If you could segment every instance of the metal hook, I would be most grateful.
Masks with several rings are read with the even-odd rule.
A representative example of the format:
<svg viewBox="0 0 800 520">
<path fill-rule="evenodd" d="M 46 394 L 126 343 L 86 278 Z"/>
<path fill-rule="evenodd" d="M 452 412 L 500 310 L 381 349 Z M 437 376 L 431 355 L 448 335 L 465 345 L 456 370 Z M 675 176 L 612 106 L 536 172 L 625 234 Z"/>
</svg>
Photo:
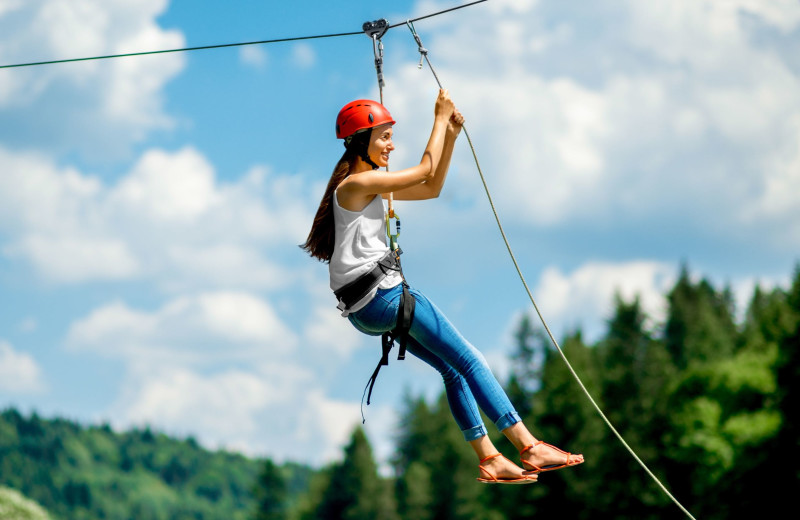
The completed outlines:
<svg viewBox="0 0 800 520">
<path fill-rule="evenodd" d="M 372 39 L 376 70 L 379 88 L 381 92 L 385 84 L 382 71 L 383 46 L 381 38 L 389 28 L 389 22 L 385 19 L 381 19 L 375 21 L 365 22 L 362 27 L 366 35 Z"/>
</svg>

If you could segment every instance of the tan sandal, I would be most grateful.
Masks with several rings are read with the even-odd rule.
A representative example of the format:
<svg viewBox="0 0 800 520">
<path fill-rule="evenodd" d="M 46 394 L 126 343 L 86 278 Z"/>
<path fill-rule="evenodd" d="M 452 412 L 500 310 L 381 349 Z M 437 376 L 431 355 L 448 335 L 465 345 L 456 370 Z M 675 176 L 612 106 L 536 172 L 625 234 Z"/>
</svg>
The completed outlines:
<svg viewBox="0 0 800 520">
<path fill-rule="evenodd" d="M 566 455 L 566 462 L 563 464 L 556 464 L 544 466 L 537 466 L 523 459 L 521 459 L 523 466 L 530 469 L 523 474 L 530 475 L 550 471 L 580 464 L 584 461 L 575 461 L 571 460 L 573 454 L 560 449 L 543 441 L 539 440 L 533 444 L 524 447 L 520 452 L 521 457 L 526 452 L 542 444 Z"/>
<path fill-rule="evenodd" d="M 484 458 L 485 459 L 480 460 L 479 467 L 482 477 L 477 479 L 478 482 L 490 484 L 528 484 L 537 482 L 537 479 L 523 476 L 516 478 L 498 478 L 483 466 L 483 463 L 487 461 L 502 455 L 501 453 L 498 453 Z M 484 474 L 487 478 L 483 478 Z"/>
</svg>

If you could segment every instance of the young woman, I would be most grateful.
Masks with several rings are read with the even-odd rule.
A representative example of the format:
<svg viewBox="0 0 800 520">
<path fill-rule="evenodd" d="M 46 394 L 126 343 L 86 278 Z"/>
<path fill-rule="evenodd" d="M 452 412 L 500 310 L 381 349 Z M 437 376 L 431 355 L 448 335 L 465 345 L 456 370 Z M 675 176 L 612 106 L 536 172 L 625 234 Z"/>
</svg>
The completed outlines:
<svg viewBox="0 0 800 520">
<path fill-rule="evenodd" d="M 344 106 L 337 117 L 336 136 L 345 140 L 345 151 L 334 170 L 303 248 L 313 257 L 329 264 L 331 288 L 339 295 L 343 289 L 361 285 L 348 299 L 340 297 L 340 308 L 357 329 L 368 335 L 379 335 L 396 328 L 404 286 L 402 275 L 387 258 L 389 251 L 385 241 L 385 218 L 382 194 L 393 193 L 396 200 L 424 200 L 438 197 L 446 178 L 455 141 L 465 121 L 445 90 L 441 90 L 435 103 L 433 129 L 419 164 L 391 173 L 377 169 L 387 166 L 391 152 L 395 149 L 392 138 L 394 121 L 386 108 L 374 101 L 358 100 Z M 416 302 L 407 340 L 407 350 L 438 370 L 443 378 L 449 404 L 456 422 L 479 458 L 480 482 L 524 484 L 536 482 L 538 473 L 583 463 L 582 455 L 568 453 L 536 439 L 526 428 L 479 351 L 465 340 L 441 312 L 418 290 L 408 287 Z M 489 439 L 479 412 L 479 406 L 520 452 L 523 469 L 501 455 Z"/>
</svg>

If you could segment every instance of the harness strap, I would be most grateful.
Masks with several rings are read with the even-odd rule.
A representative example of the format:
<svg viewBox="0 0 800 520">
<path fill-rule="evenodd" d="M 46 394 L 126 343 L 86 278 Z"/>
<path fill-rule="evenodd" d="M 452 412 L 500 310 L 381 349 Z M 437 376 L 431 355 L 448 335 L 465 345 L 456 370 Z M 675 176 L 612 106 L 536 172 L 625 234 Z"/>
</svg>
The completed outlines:
<svg viewBox="0 0 800 520">
<path fill-rule="evenodd" d="M 369 405 L 371 401 L 371 396 L 377 377 L 382 366 L 388 365 L 389 361 L 389 354 L 396 340 L 399 348 L 398 355 L 398 360 L 404 360 L 405 358 L 408 335 L 409 330 L 413 321 L 416 301 L 414 296 L 410 293 L 408 284 L 404 280 L 402 284 L 403 291 L 401 296 L 396 325 L 394 329 L 388 331 L 382 335 L 382 356 L 368 382 L 364 392 L 366 396 L 366 404 Z M 362 394 L 362 424 L 366 422 L 363 410 L 364 398 Z"/>
</svg>

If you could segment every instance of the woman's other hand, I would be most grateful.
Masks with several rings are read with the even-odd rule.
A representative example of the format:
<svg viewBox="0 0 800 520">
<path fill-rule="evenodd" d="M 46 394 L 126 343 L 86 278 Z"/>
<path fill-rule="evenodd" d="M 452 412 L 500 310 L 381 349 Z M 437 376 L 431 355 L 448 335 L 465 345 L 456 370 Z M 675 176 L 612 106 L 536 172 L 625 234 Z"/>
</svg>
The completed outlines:
<svg viewBox="0 0 800 520">
<path fill-rule="evenodd" d="M 463 126 L 465 119 L 458 109 L 454 109 L 454 111 L 450 118 L 448 126 L 448 131 L 451 135 L 456 136 L 459 134 Z"/>
<path fill-rule="evenodd" d="M 444 118 L 448 122 L 455 111 L 455 106 L 449 95 L 449 92 L 445 89 L 440 89 L 435 106 L 435 116 Z"/>
</svg>

